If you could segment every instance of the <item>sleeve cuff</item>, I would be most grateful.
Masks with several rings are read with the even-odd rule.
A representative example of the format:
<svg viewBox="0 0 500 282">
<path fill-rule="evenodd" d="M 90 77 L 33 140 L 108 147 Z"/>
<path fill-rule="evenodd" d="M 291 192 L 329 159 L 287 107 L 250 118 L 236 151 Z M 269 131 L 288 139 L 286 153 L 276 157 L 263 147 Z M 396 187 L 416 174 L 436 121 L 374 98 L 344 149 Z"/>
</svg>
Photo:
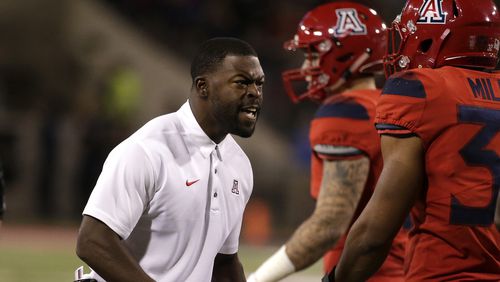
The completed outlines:
<svg viewBox="0 0 500 282">
<path fill-rule="evenodd" d="M 386 123 L 376 123 L 375 126 L 377 130 L 377 131 L 380 135 L 384 134 L 397 135 L 414 135 L 415 133 L 411 130 L 404 126 L 394 124 Z"/>
<path fill-rule="evenodd" d="M 95 209 L 87 209 L 87 208 L 83 211 L 83 213 L 81 214 L 90 216 L 95 218 L 96 219 L 101 221 L 116 233 L 123 239 L 125 239 L 130 235 L 131 231 L 130 229 L 130 231 L 125 227 L 117 222 L 113 218 L 109 216 L 105 213 L 99 210 Z"/>
<path fill-rule="evenodd" d="M 334 282 L 335 280 L 335 271 L 336 267 L 335 267 L 330 271 L 331 272 L 327 274 L 322 278 L 321 282 Z"/>
</svg>

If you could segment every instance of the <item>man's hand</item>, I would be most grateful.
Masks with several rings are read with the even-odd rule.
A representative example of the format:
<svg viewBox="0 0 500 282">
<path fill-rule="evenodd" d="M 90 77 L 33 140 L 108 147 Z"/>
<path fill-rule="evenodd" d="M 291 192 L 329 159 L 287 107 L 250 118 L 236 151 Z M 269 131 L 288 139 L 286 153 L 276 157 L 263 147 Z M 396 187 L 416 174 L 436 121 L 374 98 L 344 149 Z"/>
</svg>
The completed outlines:
<svg viewBox="0 0 500 282">
<path fill-rule="evenodd" d="M 80 267 L 76 269 L 74 275 L 75 275 L 75 279 L 74 282 L 97 282 L 97 280 L 90 277 L 90 274 L 84 274 L 83 266 L 80 266 Z"/>
</svg>

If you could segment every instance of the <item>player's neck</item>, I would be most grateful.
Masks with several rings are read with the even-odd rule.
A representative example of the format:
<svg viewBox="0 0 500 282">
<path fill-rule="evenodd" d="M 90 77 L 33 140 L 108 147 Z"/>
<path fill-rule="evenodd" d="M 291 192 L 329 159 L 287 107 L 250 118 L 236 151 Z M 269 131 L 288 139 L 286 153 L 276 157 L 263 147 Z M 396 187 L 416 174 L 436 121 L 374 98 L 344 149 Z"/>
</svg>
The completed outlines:
<svg viewBox="0 0 500 282">
<path fill-rule="evenodd" d="M 358 78 L 352 81 L 349 85 L 347 89 L 348 90 L 370 89 L 376 89 L 375 79 L 372 77 L 361 77 L 363 78 Z"/>
</svg>

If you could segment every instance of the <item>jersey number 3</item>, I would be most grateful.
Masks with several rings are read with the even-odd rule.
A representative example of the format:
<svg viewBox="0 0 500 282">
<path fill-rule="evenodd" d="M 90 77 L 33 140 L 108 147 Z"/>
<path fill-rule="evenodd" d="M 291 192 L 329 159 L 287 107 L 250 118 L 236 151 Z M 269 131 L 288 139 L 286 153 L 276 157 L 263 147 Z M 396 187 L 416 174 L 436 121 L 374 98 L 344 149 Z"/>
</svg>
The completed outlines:
<svg viewBox="0 0 500 282">
<path fill-rule="evenodd" d="M 500 187 L 500 158 L 496 152 L 486 148 L 499 132 L 500 124 L 500 110 L 496 110 L 469 106 L 459 106 L 458 111 L 459 121 L 462 123 L 481 124 L 483 126 L 473 138 L 460 150 L 460 154 L 468 166 L 479 166 L 489 168 L 492 178 L 492 190 L 490 202 L 486 207 L 472 207 L 464 205 L 452 194 L 451 205 L 450 223 L 461 225 L 475 225 L 488 226 L 493 224 L 497 198 Z"/>
</svg>

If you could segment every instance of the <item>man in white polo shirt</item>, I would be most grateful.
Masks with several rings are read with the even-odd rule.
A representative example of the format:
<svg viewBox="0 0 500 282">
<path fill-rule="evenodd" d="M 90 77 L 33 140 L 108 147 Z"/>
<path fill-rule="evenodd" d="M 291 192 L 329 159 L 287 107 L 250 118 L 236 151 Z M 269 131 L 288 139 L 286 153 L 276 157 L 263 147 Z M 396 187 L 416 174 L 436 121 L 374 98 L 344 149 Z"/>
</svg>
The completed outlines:
<svg viewBox="0 0 500 282">
<path fill-rule="evenodd" d="M 262 91 L 264 74 L 255 51 L 248 43 L 234 38 L 214 38 L 203 43 L 191 66 L 192 86 L 189 100 L 176 112 L 155 118 L 117 146 L 108 156 L 101 174 L 84 210 L 77 245 L 77 255 L 94 270 L 89 277 L 102 281 L 160 281 L 164 282 L 245 281 L 243 270 L 237 256 L 239 237 L 243 213 L 252 191 L 253 177 L 251 165 L 247 157 L 230 134 L 249 138 L 253 133 L 263 100 Z"/>
</svg>

